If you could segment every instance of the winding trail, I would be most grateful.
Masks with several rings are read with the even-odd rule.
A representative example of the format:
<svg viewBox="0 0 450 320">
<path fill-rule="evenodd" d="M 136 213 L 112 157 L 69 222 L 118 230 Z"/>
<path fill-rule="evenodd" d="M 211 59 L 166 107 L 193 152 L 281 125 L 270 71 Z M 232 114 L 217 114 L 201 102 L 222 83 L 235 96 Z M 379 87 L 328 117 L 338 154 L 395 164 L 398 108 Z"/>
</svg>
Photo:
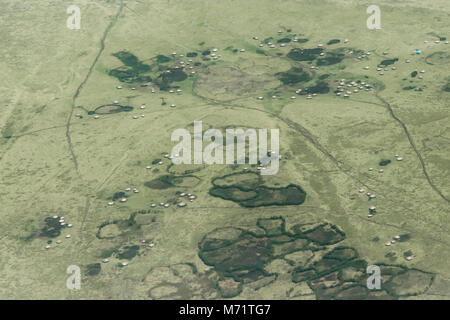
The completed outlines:
<svg viewBox="0 0 450 320">
<path fill-rule="evenodd" d="M 450 199 L 445 196 L 442 192 L 433 182 L 427 170 L 425 162 L 421 154 L 418 150 L 413 139 L 410 134 L 408 129 L 404 122 L 395 114 L 390 104 L 375 91 L 375 96 L 380 100 L 387 109 L 390 115 L 393 119 L 399 123 L 408 139 L 411 146 L 418 158 L 422 168 L 423 173 L 428 183 L 431 187 L 441 198 L 450 203 Z"/>
<path fill-rule="evenodd" d="M 67 142 L 71 156 L 71 158 L 78 176 L 82 181 L 84 180 L 79 170 L 78 160 L 76 155 L 72 144 L 71 133 L 71 122 L 77 99 L 81 92 L 83 88 L 89 79 L 97 63 L 105 48 L 105 43 L 106 39 L 112 28 L 114 26 L 122 12 L 124 7 L 124 2 L 121 0 L 120 6 L 115 15 L 111 21 L 106 28 L 100 40 L 100 47 L 92 63 L 89 68 L 87 73 L 85 77 L 76 90 L 72 98 L 71 109 L 67 119 L 66 126 L 66 136 Z M 83 240 L 83 232 L 84 226 L 90 207 L 90 197 L 88 193 L 85 198 L 85 206 L 82 215 L 81 223 L 80 228 L 80 242 L 84 241 Z M 81 253 L 81 249 L 79 253 Z"/>
<path fill-rule="evenodd" d="M 93 71 L 95 66 L 104 50 L 105 46 L 105 41 L 110 31 L 118 19 L 123 10 L 124 4 L 122 0 L 119 8 L 116 14 L 108 25 L 104 32 L 100 41 L 100 48 L 94 60 L 88 70 L 88 72 L 85 77 L 76 90 L 72 98 L 72 103 L 71 108 L 66 124 L 66 136 L 73 163 L 78 175 L 81 177 L 79 170 L 78 160 L 73 148 L 70 129 L 71 127 L 71 121 L 72 119 L 76 101 L 84 86 L 89 79 Z"/>
</svg>

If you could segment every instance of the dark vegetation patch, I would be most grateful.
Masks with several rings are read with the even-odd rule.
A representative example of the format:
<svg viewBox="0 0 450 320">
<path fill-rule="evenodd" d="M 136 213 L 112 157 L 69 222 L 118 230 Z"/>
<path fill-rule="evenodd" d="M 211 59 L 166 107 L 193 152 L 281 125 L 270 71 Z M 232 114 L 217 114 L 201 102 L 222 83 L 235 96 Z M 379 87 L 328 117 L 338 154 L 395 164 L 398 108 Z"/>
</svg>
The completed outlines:
<svg viewBox="0 0 450 320">
<path fill-rule="evenodd" d="M 127 51 L 120 51 L 113 54 L 112 55 L 117 58 L 126 66 L 132 67 L 132 68 L 136 67 L 140 67 L 147 71 L 149 70 L 149 66 L 147 66 L 141 62 L 139 60 L 135 55 Z"/>
<path fill-rule="evenodd" d="M 99 263 L 92 263 L 94 264 L 90 264 L 85 268 L 87 268 L 86 275 L 90 276 L 94 276 L 98 275 L 101 271 L 101 264 Z"/>
<path fill-rule="evenodd" d="M 340 43 L 340 40 L 338 39 L 332 39 L 328 41 L 327 44 L 327 45 L 331 45 L 335 44 Z"/>
<path fill-rule="evenodd" d="M 153 162 L 150 162 L 154 165 L 155 165 L 162 161 L 162 159 L 158 158 L 151 161 Z"/>
<path fill-rule="evenodd" d="M 223 188 L 221 187 L 214 189 L 214 188 L 210 190 L 210 194 L 216 197 L 219 197 L 223 199 L 230 200 L 237 202 L 253 199 L 259 194 L 256 191 L 252 190 L 245 191 L 235 187 L 227 187 Z"/>
<path fill-rule="evenodd" d="M 209 192 L 212 196 L 221 198 L 225 200 L 230 200 L 237 203 L 243 207 L 254 207 L 280 205 L 278 206 L 287 205 L 300 205 L 305 201 L 306 194 L 300 187 L 292 184 L 281 188 L 273 188 L 262 186 L 255 189 L 245 188 L 239 186 L 223 187 L 213 187 Z"/>
<path fill-rule="evenodd" d="M 159 209 L 148 209 L 146 210 L 140 210 L 132 212 L 128 218 L 124 219 L 118 219 L 110 221 L 105 221 L 99 225 L 97 230 L 96 237 L 101 240 L 105 239 L 109 239 L 118 238 L 128 242 L 135 241 L 141 241 L 143 236 L 141 230 L 141 224 L 136 222 L 136 217 L 139 215 L 155 214 L 159 213 Z M 100 253 L 101 257 L 107 258 L 108 257 L 115 253 L 118 253 L 118 246 L 114 245 L 113 247 L 109 247 L 106 249 L 102 249 Z M 116 226 L 119 232 L 108 235 L 102 234 L 102 230 L 112 226 Z M 152 222 L 156 222 L 156 215 L 153 215 Z"/>
<path fill-rule="evenodd" d="M 403 255 L 405 258 L 413 255 L 413 252 L 410 250 L 409 250 L 405 252 L 404 251 Z"/>
<path fill-rule="evenodd" d="M 279 39 L 278 38 L 277 43 L 287 43 L 291 42 L 291 38 L 287 37 Z"/>
<path fill-rule="evenodd" d="M 235 287 L 237 282 L 241 285 L 267 278 L 273 275 L 268 273 L 264 270 L 264 266 L 271 261 L 279 257 L 274 254 L 274 245 L 280 243 L 281 236 L 284 244 L 294 243 L 300 236 L 289 233 L 285 229 L 285 225 L 283 217 L 271 217 L 273 218 L 257 219 L 257 225 L 262 227 L 265 232 L 256 234 L 244 229 L 231 227 L 219 228 L 205 235 L 199 243 L 199 256 L 206 265 L 213 266 L 215 270 L 219 275 L 221 279 L 232 279 Z M 293 245 L 290 250 L 286 249 L 283 255 L 300 250 Z M 239 291 L 233 290 L 234 294 L 227 294 L 228 297 L 235 296 Z"/>
<path fill-rule="evenodd" d="M 165 63 L 171 61 L 171 58 L 168 57 L 164 55 L 157 55 L 156 58 L 157 62 L 160 63 Z"/>
<path fill-rule="evenodd" d="M 397 241 L 401 242 L 405 242 L 410 240 L 411 239 L 411 235 L 409 234 L 402 234 L 401 236 L 400 234 L 400 239 Z"/>
<path fill-rule="evenodd" d="M 100 240 L 102 245 L 97 254 L 97 256 L 103 259 L 114 256 L 118 259 L 132 260 L 132 259 L 140 254 L 140 248 L 147 248 L 152 241 L 147 232 L 149 226 L 153 230 L 159 226 L 159 224 L 156 220 L 157 215 L 161 214 L 160 209 L 152 209 L 133 211 L 127 219 L 118 219 L 111 221 L 106 221 L 100 224 L 95 237 Z M 113 228 L 105 232 L 103 232 L 105 228 Z M 135 220 L 138 218 L 145 218 L 143 219 L 139 219 L 139 223 Z M 146 228 L 141 228 L 142 225 L 146 225 Z M 141 244 L 142 239 L 147 240 Z M 144 224 L 140 222 L 144 219 Z"/>
<path fill-rule="evenodd" d="M 211 51 L 209 50 L 204 50 L 202 53 L 203 56 L 210 55 L 211 53 Z"/>
<path fill-rule="evenodd" d="M 198 177 L 191 175 L 184 175 L 178 176 L 170 174 L 166 174 L 159 177 L 150 181 L 144 183 L 145 186 L 152 189 L 166 189 L 177 186 L 182 187 L 191 187 L 196 185 L 201 181 Z"/>
<path fill-rule="evenodd" d="M 111 114 L 123 112 L 129 112 L 133 110 L 133 107 L 129 106 L 115 105 L 103 105 L 98 107 L 92 112 L 95 114 Z"/>
<path fill-rule="evenodd" d="M 310 81 L 312 79 L 311 75 L 302 68 L 300 67 L 293 67 L 287 71 L 278 73 L 276 75 L 283 84 L 288 85 L 297 83 Z"/>
<path fill-rule="evenodd" d="M 404 87 L 403 90 L 408 91 L 408 90 L 412 90 L 416 88 L 415 86 L 406 86 L 408 87 Z"/>
<path fill-rule="evenodd" d="M 254 207 L 278 205 L 301 205 L 305 200 L 306 196 L 306 192 L 299 186 L 292 184 L 285 187 L 275 188 L 264 186 L 262 179 L 246 179 L 250 174 L 239 172 L 221 177 L 217 177 L 212 180 L 213 187 L 209 191 L 210 195 L 235 202 L 244 207 Z M 235 180 L 234 184 L 226 184 L 220 182 L 230 178 Z"/>
<path fill-rule="evenodd" d="M 417 71 L 413 71 L 412 73 L 411 71 L 411 75 L 410 73 L 411 77 L 413 77 L 413 78 L 417 76 L 418 72 Z"/>
<path fill-rule="evenodd" d="M 294 48 L 289 52 L 287 56 L 291 59 L 295 61 L 312 61 L 318 57 L 319 57 L 323 50 L 322 48 L 304 49 Z"/>
<path fill-rule="evenodd" d="M 262 269 L 263 265 L 270 260 L 271 255 L 270 240 L 266 237 L 256 237 L 249 233 L 244 233 L 244 234 L 227 246 L 217 250 L 201 251 L 200 257 L 207 265 L 211 265 L 215 267 L 217 271 L 234 276 L 236 278 L 242 278 L 242 273 L 232 272 L 242 270 L 253 271 L 256 269 Z M 200 243 L 200 249 L 202 249 L 202 245 Z"/>
<path fill-rule="evenodd" d="M 447 84 L 443 86 L 442 90 L 445 92 L 450 92 L 450 82 L 447 83 Z"/>
<path fill-rule="evenodd" d="M 358 257 L 358 255 L 355 249 L 350 247 L 337 247 L 332 251 L 328 253 L 325 257 L 328 259 L 334 259 L 348 261 L 346 260 L 351 260 Z"/>
<path fill-rule="evenodd" d="M 187 78 L 187 74 L 180 68 L 169 68 L 166 72 L 162 74 L 162 80 L 169 83 L 174 82 L 179 82 L 183 81 Z"/>
<path fill-rule="evenodd" d="M 138 255 L 140 247 L 137 245 L 132 245 L 130 246 L 125 246 L 119 250 L 119 251 L 117 254 L 117 258 L 120 259 L 130 260 L 134 258 L 137 254 Z"/>
<path fill-rule="evenodd" d="M 118 246 L 106 249 L 103 249 L 100 254 L 100 257 L 103 259 L 108 258 L 114 255 L 117 259 L 130 260 L 139 255 L 139 252 L 141 247 L 138 245 L 126 245 L 122 247 Z"/>
<path fill-rule="evenodd" d="M 51 217 L 46 217 L 44 220 L 45 226 L 40 230 L 39 237 L 46 238 L 53 238 L 57 237 L 61 234 L 61 230 L 67 226 L 64 225 L 63 227 L 59 221 L 60 219 L 59 217 L 55 218 Z"/>
<path fill-rule="evenodd" d="M 235 202 L 244 207 L 254 207 L 278 205 L 300 205 L 305 201 L 306 193 L 298 186 L 294 185 L 290 185 L 283 188 L 272 188 L 263 186 L 253 190 L 235 186 L 236 187 L 214 187 L 209 191 L 210 195 Z"/>
<path fill-rule="evenodd" d="M 103 238 L 100 234 L 102 229 L 108 226 L 112 225 L 116 225 L 123 233 L 127 233 L 129 231 L 135 231 L 140 228 L 138 224 L 137 224 L 135 219 L 138 214 L 147 214 L 152 212 L 151 208 L 148 210 L 141 210 L 135 211 L 130 214 L 129 218 L 125 219 L 119 219 L 111 221 L 108 221 L 104 222 L 98 226 L 97 238 L 99 239 L 103 239 Z"/>
<path fill-rule="evenodd" d="M 378 66 L 388 66 L 393 64 L 398 61 L 398 58 L 391 58 L 393 59 L 388 59 L 382 60 Z"/>
<path fill-rule="evenodd" d="M 155 79 L 154 83 L 159 86 L 160 90 L 166 91 L 170 89 L 171 87 L 171 83 L 185 81 L 183 80 L 187 79 L 187 75 L 183 70 L 182 68 L 168 68 Z"/>
<path fill-rule="evenodd" d="M 176 182 L 179 181 L 183 181 L 179 178 L 175 178 L 175 176 L 169 175 L 164 175 L 150 181 L 144 183 L 145 186 L 152 189 L 165 189 L 169 188 L 174 187 Z"/>
<path fill-rule="evenodd" d="M 164 55 L 157 55 L 153 61 L 152 66 L 146 64 L 141 61 L 134 55 L 127 51 L 122 51 L 112 54 L 119 59 L 124 65 L 109 71 L 109 75 L 117 78 L 119 81 L 129 83 L 143 83 L 153 81 L 162 90 L 167 90 L 171 87 L 171 83 L 184 81 L 187 77 L 187 75 L 183 70 L 183 68 L 168 68 L 165 64 L 173 60 L 173 59 Z M 127 111 L 131 110 L 130 107 L 124 106 L 125 109 L 111 109 L 115 112 Z M 154 68 L 155 74 L 151 75 L 150 73 Z M 154 80 L 152 76 L 156 78 Z"/>
<path fill-rule="evenodd" d="M 345 58 L 345 54 L 340 52 L 328 52 L 325 57 L 321 58 L 319 58 L 316 62 L 316 63 L 318 66 L 322 66 L 333 65 L 339 63 Z"/>
<path fill-rule="evenodd" d="M 197 57 L 198 55 L 198 53 L 196 52 L 189 52 L 185 55 L 188 57 Z"/>
<path fill-rule="evenodd" d="M 375 291 L 367 292 L 366 287 L 367 276 L 366 272 L 367 262 L 359 258 L 358 254 L 355 249 L 347 247 L 337 247 L 309 266 L 305 268 L 301 267 L 295 269 L 292 275 L 292 282 L 301 282 L 306 281 L 315 293 L 317 299 L 382 299 L 397 299 L 401 297 L 414 296 L 426 292 L 433 282 L 434 276 L 426 272 L 401 266 L 379 264 L 383 278 L 383 291 Z M 336 271 L 338 276 L 336 281 Z"/>
<path fill-rule="evenodd" d="M 323 81 L 320 81 L 315 84 L 311 86 L 304 88 L 300 94 L 302 95 L 311 94 L 315 94 L 313 93 L 320 94 L 325 94 L 329 92 L 330 90 L 329 84 L 327 82 Z"/>
<path fill-rule="evenodd" d="M 149 82 L 153 79 L 149 76 L 144 76 L 140 75 L 140 73 L 133 69 L 128 67 L 121 67 L 111 70 L 110 69 L 109 75 L 117 78 L 120 82 L 131 83 Z"/>
<path fill-rule="evenodd" d="M 117 58 L 125 65 L 114 69 L 109 71 L 109 75 L 117 78 L 119 81 L 127 83 L 148 82 L 152 80 L 149 75 L 143 75 L 143 74 L 151 71 L 151 67 L 148 65 L 140 61 L 136 56 L 131 53 L 127 51 L 120 51 L 112 55 Z"/>
<path fill-rule="evenodd" d="M 391 163 L 391 160 L 387 159 L 383 159 L 379 162 L 379 166 L 386 166 Z"/>
<path fill-rule="evenodd" d="M 391 278 L 383 284 L 383 289 L 390 295 L 396 297 L 403 297 L 416 296 L 425 293 L 430 287 L 434 280 L 434 275 L 417 269 L 410 269 L 403 266 L 400 270 L 393 274 Z M 381 275 L 383 272 L 381 269 Z"/>
<path fill-rule="evenodd" d="M 345 233 L 334 225 L 326 223 L 324 223 L 312 229 L 305 231 L 302 230 L 303 225 L 297 225 L 293 227 L 295 234 L 301 235 L 306 238 L 321 245 L 329 245 L 337 243 L 345 239 Z"/>
<path fill-rule="evenodd" d="M 391 262 L 396 260 L 397 258 L 396 253 L 394 252 L 389 252 L 385 254 L 385 257 L 389 259 Z"/>
<path fill-rule="evenodd" d="M 123 198 L 127 198 L 127 196 L 125 192 L 120 191 L 120 192 L 113 193 L 115 194 L 112 196 L 112 200 L 115 200 Z"/>
<path fill-rule="evenodd" d="M 232 297 L 238 295 L 242 288 L 236 290 L 240 286 L 244 287 L 250 283 L 279 276 L 276 274 L 270 274 L 265 271 L 265 266 L 275 259 L 282 259 L 294 267 L 291 275 L 293 283 L 306 282 L 313 291 L 317 299 L 396 299 L 426 292 L 434 279 L 433 275 L 420 270 L 400 266 L 377 263 L 383 276 L 383 290 L 378 290 L 374 292 L 366 290 L 367 275 L 366 270 L 368 263 L 359 257 L 358 253 L 354 248 L 346 246 L 328 247 L 345 239 L 345 235 L 337 226 L 325 223 L 315 227 L 309 224 L 297 224 L 292 228 L 293 232 L 286 231 L 284 217 L 259 218 L 255 224 L 264 232 L 253 233 L 251 227 L 247 229 L 232 227 L 218 228 L 205 235 L 199 243 L 199 256 L 206 265 L 212 266 L 219 276 L 218 285 L 222 297 Z M 329 250 L 318 259 L 311 259 L 301 262 L 301 266 L 295 266 L 295 262 L 285 256 L 305 250 L 311 251 L 311 245 L 318 241 L 323 245 L 312 251 L 319 254 L 325 250 Z M 233 288 L 225 291 L 221 290 L 227 282 Z"/>
</svg>

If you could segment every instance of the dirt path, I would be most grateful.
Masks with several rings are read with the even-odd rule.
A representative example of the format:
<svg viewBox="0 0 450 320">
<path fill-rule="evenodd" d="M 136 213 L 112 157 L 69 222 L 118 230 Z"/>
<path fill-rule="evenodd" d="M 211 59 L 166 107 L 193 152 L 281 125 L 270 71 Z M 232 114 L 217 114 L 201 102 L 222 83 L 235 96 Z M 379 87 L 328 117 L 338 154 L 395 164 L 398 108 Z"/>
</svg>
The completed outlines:
<svg viewBox="0 0 450 320">
<path fill-rule="evenodd" d="M 100 46 L 99 50 L 86 75 L 83 81 L 81 82 L 72 98 L 72 103 L 71 108 L 66 124 L 66 136 L 73 163 L 78 175 L 81 177 L 81 175 L 79 171 L 78 160 L 73 148 L 70 129 L 71 129 L 71 122 L 73 114 L 75 107 L 76 101 L 84 86 L 89 79 L 93 71 L 95 66 L 104 50 L 105 46 L 105 41 L 110 31 L 115 24 L 123 10 L 124 4 L 122 0 L 120 6 L 116 14 L 113 19 L 108 25 L 104 32 L 100 41 Z"/>
<path fill-rule="evenodd" d="M 106 28 L 100 40 L 100 47 L 85 77 L 76 90 L 72 98 L 71 109 L 67 119 L 66 126 L 66 136 L 67 142 L 73 163 L 78 176 L 83 180 L 82 176 L 79 170 L 78 160 L 72 144 L 71 133 L 71 123 L 73 115 L 74 110 L 76 106 L 76 101 L 82 90 L 85 85 L 89 79 L 97 63 L 105 48 L 105 43 L 106 39 L 112 28 L 114 26 L 122 12 L 124 7 L 124 2 L 122 0 L 118 9 L 115 15 L 111 21 Z M 84 226 L 90 207 L 90 197 L 88 194 L 85 198 L 85 207 L 83 211 L 82 216 L 80 230 L 80 244 L 83 240 L 83 232 Z"/>
<path fill-rule="evenodd" d="M 418 158 L 422 168 L 423 173 L 428 183 L 435 192 L 443 199 L 448 202 L 450 202 L 450 199 L 445 196 L 442 192 L 433 182 L 427 170 L 425 162 L 421 154 L 418 150 L 413 139 L 410 134 L 408 129 L 404 122 L 395 114 L 392 108 L 388 102 L 377 93 L 375 95 L 383 104 L 387 109 L 390 115 L 395 121 L 399 123 L 408 139 L 411 146 Z"/>
</svg>

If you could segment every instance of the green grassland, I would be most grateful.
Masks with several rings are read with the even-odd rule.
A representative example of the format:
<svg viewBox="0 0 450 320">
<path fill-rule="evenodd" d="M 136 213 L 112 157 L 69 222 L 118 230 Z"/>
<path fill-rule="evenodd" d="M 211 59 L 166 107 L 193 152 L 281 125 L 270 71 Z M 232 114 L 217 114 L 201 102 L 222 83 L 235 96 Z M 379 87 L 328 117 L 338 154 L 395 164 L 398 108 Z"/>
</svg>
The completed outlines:
<svg viewBox="0 0 450 320">
<path fill-rule="evenodd" d="M 0 37 L 6 45 L 0 46 L 2 83 L 0 90 L 0 299 L 446 299 L 450 298 L 449 256 L 450 234 L 450 154 L 449 95 L 450 45 L 443 39 L 450 37 L 449 19 L 450 9 L 446 0 L 364 1 L 253 0 L 200 1 L 196 0 L 144 1 L 76 1 L 81 10 L 81 30 L 67 29 L 66 1 L 23 1 L 1 0 Z M 171 133 L 178 128 L 192 129 L 193 120 L 203 120 L 203 128 L 280 128 L 280 170 L 276 176 L 261 176 L 255 165 L 174 165 L 164 156 L 172 151 Z M 381 265 L 383 290 L 374 292 L 365 288 L 366 265 Z M 372 4 L 381 6 L 381 30 L 366 29 L 366 7 Z M 347 98 L 335 94 L 341 79 L 370 85 Z M 66 289 L 67 266 L 78 265 L 82 271 L 81 290 Z M 376 214 L 368 218 L 369 206 L 376 206 Z M 394 64 L 381 67 L 382 61 L 393 59 Z M 61 216 L 71 228 L 56 223 Z M 390 246 L 384 245 L 399 234 L 400 238 Z M 195 194 L 193 202 L 180 193 Z M 366 192 L 377 195 L 369 201 Z M 380 161 L 392 160 L 382 167 Z"/>
</svg>

